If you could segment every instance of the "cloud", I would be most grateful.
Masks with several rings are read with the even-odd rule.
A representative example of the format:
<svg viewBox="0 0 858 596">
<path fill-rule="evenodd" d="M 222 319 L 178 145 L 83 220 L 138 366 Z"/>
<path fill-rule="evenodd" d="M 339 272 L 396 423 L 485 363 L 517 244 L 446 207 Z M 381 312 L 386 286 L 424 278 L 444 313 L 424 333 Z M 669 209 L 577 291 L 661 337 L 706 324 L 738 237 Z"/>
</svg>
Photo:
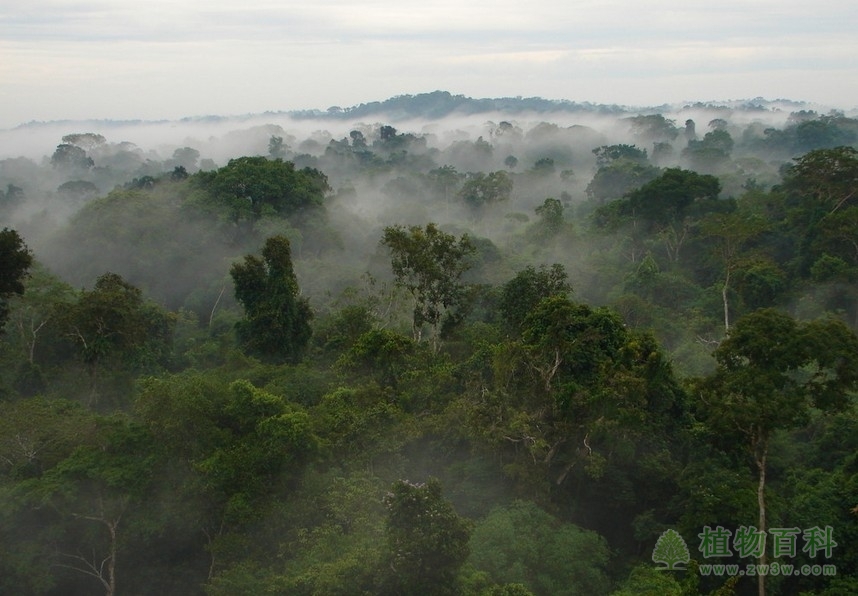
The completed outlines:
<svg viewBox="0 0 858 596">
<path fill-rule="evenodd" d="M 33 0 L 0 4 L 0 101 L 1 127 L 28 120 L 85 117 L 174 117 L 204 113 L 226 113 L 350 105 L 398 94 L 443 89 L 479 97 L 499 94 L 527 95 L 633 104 L 662 93 L 664 103 L 696 92 L 714 94 L 704 99 L 786 93 L 798 99 L 858 105 L 858 90 L 841 76 L 858 81 L 856 25 L 858 9 L 852 0 L 819 0 L 812 5 L 792 0 L 723 0 L 717 3 L 614 0 L 550 0 L 477 2 L 408 0 L 319 0 L 313 1 L 235 0 L 151 0 L 144 4 L 115 0 Z M 751 72 L 760 79 L 744 94 L 737 81 L 747 84 Z M 788 68 L 798 79 L 792 82 L 781 76 Z M 813 87 L 801 82 L 807 76 L 818 82 Z"/>
</svg>

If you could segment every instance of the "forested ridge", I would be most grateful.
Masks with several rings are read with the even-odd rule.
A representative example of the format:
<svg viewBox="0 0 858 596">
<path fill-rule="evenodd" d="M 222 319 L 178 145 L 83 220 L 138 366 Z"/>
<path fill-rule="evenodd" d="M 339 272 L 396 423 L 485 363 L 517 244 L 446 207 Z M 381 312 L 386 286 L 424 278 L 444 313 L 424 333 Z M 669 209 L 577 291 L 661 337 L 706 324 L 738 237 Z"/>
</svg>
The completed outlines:
<svg viewBox="0 0 858 596">
<path fill-rule="evenodd" d="M 111 127 L 64 131 L 35 157 L 0 159 L 0 594 L 92 595 L 173 594 L 454 594 L 481 596 L 604 594 L 858 594 L 858 336 L 858 120 L 840 112 L 752 105 L 695 105 L 676 111 L 642 111 L 532 99 L 476 100 L 438 93 L 236 126 L 225 133 L 148 146 L 110 137 Z M 799 546 L 791 554 L 723 552 L 708 558 L 700 533 L 716 530 L 832 529 L 832 552 Z M 712 562 L 837 566 L 830 574 L 708 575 L 697 570 Z M 666 571 L 657 565 L 667 529 L 689 546 L 686 570 Z"/>
</svg>

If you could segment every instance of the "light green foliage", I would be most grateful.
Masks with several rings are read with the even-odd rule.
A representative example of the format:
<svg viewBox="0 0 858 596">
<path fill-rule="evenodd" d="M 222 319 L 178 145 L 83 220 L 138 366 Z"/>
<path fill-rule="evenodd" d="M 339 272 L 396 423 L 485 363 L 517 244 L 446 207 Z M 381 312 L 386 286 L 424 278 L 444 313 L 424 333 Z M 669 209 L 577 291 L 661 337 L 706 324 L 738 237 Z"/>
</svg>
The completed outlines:
<svg viewBox="0 0 858 596">
<path fill-rule="evenodd" d="M 432 330 L 433 349 L 437 351 L 440 346 L 440 333 L 442 324 L 456 315 L 456 310 L 462 306 L 464 294 L 460 277 L 469 267 L 468 256 L 476 250 L 466 234 L 457 240 L 453 235 L 445 233 L 432 223 L 424 227 L 414 226 L 407 229 L 401 226 L 385 227 L 382 243 L 390 252 L 392 269 L 398 283 L 412 295 L 414 302 L 412 329 L 415 341 L 420 342 L 424 325 L 429 325 Z"/>
<path fill-rule="evenodd" d="M 296 538 L 289 548 L 294 554 L 277 584 L 280 593 L 296 594 L 369 595 L 380 593 L 379 588 L 384 562 L 384 507 L 382 500 L 385 485 L 368 472 L 349 472 L 335 467 L 325 473 L 311 472 L 305 479 L 305 485 L 316 489 L 304 492 L 306 501 L 292 505 L 292 510 L 306 508 L 306 512 L 295 516 L 297 527 Z"/>
<path fill-rule="evenodd" d="M 138 411 L 152 433 L 162 445 L 182 461 L 196 478 L 189 488 L 194 491 L 201 491 L 211 509 L 209 515 L 228 524 L 240 524 L 256 518 L 261 512 L 258 507 L 283 476 L 296 475 L 317 446 L 308 415 L 303 409 L 255 387 L 246 381 L 237 381 L 225 388 L 220 383 L 199 375 L 187 375 L 163 380 L 148 379 L 137 403 Z M 197 514 L 208 515 L 203 510 Z"/>
<path fill-rule="evenodd" d="M 647 565 L 641 565 L 634 568 L 619 590 L 611 592 L 611 596 L 685 596 L 686 592 L 673 574 L 660 572 L 657 568 Z"/>
<path fill-rule="evenodd" d="M 410 338 L 386 329 L 372 329 L 361 335 L 349 350 L 343 354 L 337 362 L 337 366 L 375 379 L 381 387 L 389 386 L 395 389 L 398 385 L 401 377 L 408 369 L 411 360 L 417 350 L 417 346 Z"/>
<path fill-rule="evenodd" d="M 337 457 L 359 464 L 371 464 L 378 459 L 395 454 L 417 434 L 414 423 L 398 404 L 394 403 L 389 392 L 370 386 L 356 389 L 340 388 L 324 396 L 322 400 L 313 410 L 313 427 L 327 449 Z"/>
<path fill-rule="evenodd" d="M 91 432 L 90 416 L 80 404 L 65 400 L 50 400 L 38 397 L 11 402 L 0 402 L 0 471 L 9 478 L 18 479 L 36 477 L 69 455 L 75 445 L 83 441 Z"/>
<path fill-rule="evenodd" d="M 228 401 L 224 406 L 223 417 L 218 425 L 221 437 L 212 450 L 194 465 L 202 473 L 204 485 L 224 507 L 224 519 L 231 523 L 241 522 L 254 518 L 259 512 L 254 503 L 267 492 L 267 487 L 277 480 L 281 471 L 292 472 L 314 448 L 314 440 L 310 434 L 309 418 L 303 410 L 285 403 L 279 398 L 255 388 L 247 382 L 236 382 L 231 386 Z"/>
<path fill-rule="evenodd" d="M 562 522 L 539 508 L 531 502 L 518 501 L 506 507 L 495 509 L 475 526 L 471 539 L 471 555 L 469 561 L 476 569 L 488 572 L 492 580 L 500 584 L 520 583 L 537 596 L 555 596 L 605 593 L 609 584 L 607 570 L 610 553 L 606 541 L 596 533 Z"/>
</svg>

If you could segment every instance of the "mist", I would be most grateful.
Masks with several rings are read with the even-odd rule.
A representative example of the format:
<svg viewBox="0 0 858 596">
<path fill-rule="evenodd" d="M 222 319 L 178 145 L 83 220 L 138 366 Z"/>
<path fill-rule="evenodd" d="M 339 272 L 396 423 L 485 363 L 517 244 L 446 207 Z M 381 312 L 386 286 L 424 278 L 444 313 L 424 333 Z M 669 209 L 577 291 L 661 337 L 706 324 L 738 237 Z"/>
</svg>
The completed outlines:
<svg viewBox="0 0 858 596">
<path fill-rule="evenodd" d="M 410 524 L 441 523 L 460 549 L 447 577 L 462 595 L 485 596 L 501 586 L 525 583 L 532 594 L 554 594 L 551 582 L 573 582 L 580 593 L 607 593 L 634 579 L 631 566 L 644 566 L 662 527 L 682 526 L 686 534 L 715 515 L 747 523 L 757 501 L 741 457 L 699 428 L 707 412 L 685 388 L 716 371 L 713 349 L 729 335 L 724 323 L 773 307 L 808 321 L 825 315 L 855 331 L 858 317 L 848 219 L 831 218 L 803 237 L 802 201 L 789 167 L 816 151 L 852 151 L 858 141 L 858 113 L 779 99 L 636 108 L 515 98 L 474 103 L 439 92 L 343 109 L 160 121 L 74 121 L 31 123 L 0 132 L 0 227 L 17 229 L 39 266 L 23 296 L 14 297 L 0 358 L 0 407 L 10 410 L 7 420 L 39 420 L 61 438 L 41 460 L 22 463 L 15 440 L 0 441 L 2 482 L 58 477 L 69 484 L 49 515 L 26 506 L 0 532 L 28 544 L 34 553 L 110 552 L 110 540 L 81 508 L 111 494 L 129 549 L 114 557 L 121 580 L 145 593 L 257 593 L 273 590 L 323 594 L 331 586 L 395 594 L 406 568 L 391 545 L 420 541 Z M 236 266 L 271 272 L 265 251 L 272 237 L 284 237 L 290 278 L 267 295 L 294 289 L 293 304 L 306 300 L 312 332 L 300 357 L 283 360 L 250 351 L 239 339 L 250 309 L 237 296 Z M 381 242 L 392 228 L 424 234 L 433 223 L 467 261 L 457 291 L 448 295 L 437 350 L 426 340 L 430 330 L 392 266 L 392 247 Z M 11 574 L 9 582 L 46 582 L 82 595 L 94 585 L 68 566 L 54 573 L 34 555 L 21 569 L 42 569 L 42 575 Z M 136 465 L 125 488 L 74 476 L 78 458 L 90 451 L 112 466 Z M 119 295 L 131 323 L 103 339 L 110 349 L 90 349 L 84 322 L 106 325 L 100 306 Z M 553 541 L 582 548 L 575 561 L 523 560 Z M 397 524 L 395 495 L 409 495 L 434 515 Z M 557 333 L 577 333 L 557 350 L 538 339 L 554 315 L 570 318 Z M 703 473 L 714 491 L 737 490 L 733 498 L 703 499 L 687 479 Z M 286 178 L 302 191 L 255 202 Z M 522 575 L 492 564 L 492 554 L 506 549 Z M 736 255 L 720 249 L 731 229 L 744 243 Z M 35 519 L 63 536 L 25 536 Z M 670 175 L 701 192 L 690 197 L 666 183 Z M 76 436 L 53 406 L 73 412 Z M 0 416 L 0 439 L 19 433 Z M 792 485 L 774 476 L 773 485 L 786 496 Z M 589 580 L 571 576 L 570 568 L 587 569 Z M 444 550 L 429 544 L 426 558 Z"/>
<path fill-rule="evenodd" d="M 430 221 L 465 230 L 505 247 L 535 219 L 534 210 L 549 196 L 563 201 L 568 219 L 588 203 L 587 188 L 597 169 L 594 148 L 623 143 L 641 148 L 658 167 L 690 167 L 682 155 L 686 122 L 695 121 L 697 138 L 702 138 L 716 119 L 735 138 L 734 163 L 746 157 L 744 165 L 724 173 L 725 196 L 735 196 L 750 176 L 764 184 L 777 182 L 777 169 L 794 155 L 758 155 L 752 143 L 771 129 L 784 129 L 794 112 L 808 112 L 817 106 L 781 101 L 753 101 L 630 109 L 616 106 L 561 104 L 549 112 L 531 109 L 523 99 L 514 111 L 454 110 L 439 117 L 414 116 L 417 110 L 384 111 L 390 102 L 326 112 L 270 113 L 237 117 L 204 117 L 170 121 L 96 121 L 31 123 L 0 132 L 0 189 L 12 185 L 22 190 L 27 200 L 3 212 L 5 224 L 20 227 L 41 260 L 61 276 L 79 286 L 91 283 L 101 269 L 125 272 L 164 303 L 176 306 L 193 284 L 153 280 L 189 279 L 181 263 L 161 273 L 158 263 L 130 265 L 133 246 L 107 251 L 85 249 L 86 239 L 68 239 L 67 222 L 89 202 L 135 180 L 163 176 L 179 164 L 190 174 L 217 169 L 238 156 L 270 156 L 270 140 L 281 139 L 279 157 L 325 172 L 332 190 L 326 208 L 330 244 L 341 247 L 341 254 L 326 268 L 362 270 L 375 252 L 380 230 L 391 224 L 418 225 Z M 513 190 L 500 208 L 474 211 L 455 196 L 457 188 L 442 193 L 430 187 L 425 175 L 442 166 L 452 166 L 461 176 L 504 171 L 514 178 Z M 188 267 L 198 274 L 229 258 L 230 249 L 210 244 L 216 241 L 197 224 L 178 216 L 170 219 L 164 238 L 182 239 L 186 247 L 197 246 L 211 258 L 191 258 Z M 52 156 L 65 135 L 76 133 L 99 135 L 104 140 L 87 150 L 93 166 L 79 169 L 52 164 Z M 368 169 L 354 159 L 351 131 L 359 131 L 370 149 L 388 164 Z M 657 116 L 675 127 L 675 138 L 659 137 L 660 132 L 635 127 L 633 119 Z M 379 142 L 382 127 L 393 127 L 401 146 L 390 148 Z M 582 246 L 571 255 L 551 255 L 570 266 L 589 250 Z M 319 279 L 306 283 L 310 293 L 318 297 L 326 291 Z M 408 161 L 397 166 L 395 153 L 405 152 Z M 184 287 L 177 297 L 168 289 L 172 283 Z M 305 250 L 298 244 L 299 272 Z M 582 296 L 596 297 L 583 283 Z M 67 190 L 69 184 L 79 185 L 75 194 Z M 212 270 L 210 283 L 218 284 Z M 119 227 L 110 234 L 123 234 Z M 427 96 L 437 103 L 437 94 Z"/>
</svg>

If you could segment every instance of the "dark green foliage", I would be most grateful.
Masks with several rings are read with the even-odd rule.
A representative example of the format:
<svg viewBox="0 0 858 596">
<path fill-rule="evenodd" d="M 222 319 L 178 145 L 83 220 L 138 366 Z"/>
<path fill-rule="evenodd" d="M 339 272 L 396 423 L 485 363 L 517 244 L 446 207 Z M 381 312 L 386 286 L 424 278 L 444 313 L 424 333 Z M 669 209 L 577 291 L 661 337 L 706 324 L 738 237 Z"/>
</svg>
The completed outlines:
<svg viewBox="0 0 858 596">
<path fill-rule="evenodd" d="M 232 221 L 255 220 L 267 215 L 290 216 L 321 206 L 324 196 L 330 189 L 325 175 L 319 171 L 311 168 L 296 169 L 294 163 L 276 159 L 270 160 L 263 157 L 244 157 L 230 160 L 228 165 L 213 172 L 196 174 L 193 180 L 210 194 L 213 207 L 225 210 Z"/>
<path fill-rule="evenodd" d="M 799 153 L 821 149 L 828 149 L 854 143 L 856 139 L 855 126 L 855 120 L 836 116 L 824 116 L 819 118 L 807 120 L 798 123 L 787 133 L 792 139 L 794 150 Z"/>
<path fill-rule="evenodd" d="M 525 318 L 536 306 L 543 299 L 553 295 L 566 295 L 572 291 L 566 271 L 562 265 L 556 263 L 549 267 L 542 265 L 537 269 L 532 266 L 528 266 L 503 286 L 499 308 L 501 314 L 511 329 L 520 330 Z"/>
<path fill-rule="evenodd" d="M 77 303 L 61 314 L 65 332 L 77 346 L 83 361 L 88 364 L 93 364 L 106 357 L 115 354 L 129 364 L 145 366 L 149 363 L 162 363 L 168 354 L 172 335 L 172 325 L 169 317 L 156 306 L 145 301 L 140 290 L 127 282 L 119 274 L 107 273 L 98 278 L 92 290 L 82 292 Z"/>
<path fill-rule="evenodd" d="M 258 389 L 247 381 L 236 381 L 227 386 L 199 375 L 190 374 L 171 378 L 147 380 L 136 405 L 138 413 L 160 446 L 175 458 L 175 463 L 184 468 L 180 491 L 186 499 L 199 504 L 193 518 L 200 530 L 218 534 L 258 519 L 273 489 L 283 478 L 297 475 L 306 461 L 316 451 L 317 439 L 312 433 L 309 416 L 304 409 L 268 392 Z"/>
<path fill-rule="evenodd" d="M 1 333 L 9 315 L 9 299 L 14 295 L 22 295 L 25 289 L 24 280 L 33 261 L 32 254 L 16 231 L 5 227 L 0 233 L 0 331 Z"/>
<path fill-rule="evenodd" d="M 70 171 L 87 171 L 94 167 L 94 161 L 87 154 L 85 149 L 71 144 L 65 143 L 57 146 L 55 151 L 51 158 L 51 163 L 54 168 Z"/>
<path fill-rule="evenodd" d="M 396 481 L 384 500 L 387 510 L 386 534 L 390 569 L 385 571 L 384 593 L 406 595 L 419 593 L 430 595 L 458 595 L 458 573 L 467 558 L 469 551 L 468 543 L 472 525 L 457 514 L 449 502 L 442 497 L 440 482 L 434 478 L 421 485 L 403 481 Z"/>
<path fill-rule="evenodd" d="M 626 204 L 627 213 L 633 217 L 639 217 L 656 224 L 664 225 L 681 218 L 693 203 L 698 200 L 717 198 L 721 190 L 720 182 L 714 176 L 698 174 L 692 171 L 672 168 L 664 171 L 661 175 L 640 188 L 629 193 Z"/>
<path fill-rule="evenodd" d="M 690 140 L 686 149 L 683 150 L 682 155 L 688 162 L 690 167 L 694 170 L 703 173 L 717 173 L 727 165 L 734 146 L 734 142 L 728 131 L 721 129 L 716 129 L 706 134 L 702 140 Z"/>
<path fill-rule="evenodd" d="M 509 199 L 513 188 L 513 180 L 507 172 L 500 170 L 488 174 L 480 173 L 470 174 L 457 195 L 471 208 L 477 210 Z"/>
<path fill-rule="evenodd" d="M 627 119 L 631 126 L 633 133 L 648 141 L 670 141 L 676 138 L 679 134 L 679 130 L 676 126 L 674 121 L 661 114 L 650 114 L 631 117 Z"/>
<path fill-rule="evenodd" d="M 554 198 L 546 198 L 540 206 L 536 207 L 535 212 L 539 219 L 531 230 L 534 237 L 540 240 L 546 240 L 554 237 L 562 231 L 567 225 L 564 219 L 564 208 L 562 203 L 558 200 Z"/>
<path fill-rule="evenodd" d="M 557 596 L 581 594 L 605 594 L 609 584 L 606 572 L 610 554 L 607 543 L 597 534 L 560 521 L 530 502 L 517 501 L 507 507 L 495 509 L 484 519 L 477 523 L 471 537 L 471 555 L 469 561 L 476 569 L 488 572 L 494 582 L 505 584 L 521 584 L 537 596 Z"/>
<path fill-rule="evenodd" d="M 633 145 L 621 144 L 615 145 L 604 145 L 592 150 L 592 152 L 596 157 L 596 163 L 597 167 L 601 168 L 620 160 L 625 160 L 635 163 L 647 163 L 647 153 L 645 149 L 641 149 Z"/>
<path fill-rule="evenodd" d="M 10 183 L 5 191 L 0 190 L 0 215 L 7 217 L 15 211 L 25 200 L 25 194 L 22 188 L 16 186 Z"/>
<path fill-rule="evenodd" d="M 292 267 L 290 244 L 288 239 L 282 236 L 275 236 L 267 240 L 262 252 L 262 259 L 252 255 L 245 256 L 244 261 L 233 265 L 230 271 L 234 283 L 236 300 L 244 307 L 245 317 L 237 326 L 237 333 L 245 350 L 264 359 L 279 361 L 296 361 L 300 359 L 311 336 L 310 321 L 313 315 L 307 300 L 299 295 L 297 280 Z"/>
<path fill-rule="evenodd" d="M 826 213 L 833 213 L 844 207 L 856 198 L 856 180 L 858 180 L 858 148 L 842 146 L 836 148 L 814 150 L 795 160 L 795 164 L 788 168 L 785 174 L 784 188 L 798 199 L 806 213 L 816 221 Z"/>
<path fill-rule="evenodd" d="M 97 197 L 100 191 L 97 186 L 88 181 L 78 180 L 65 182 L 57 188 L 57 192 L 70 201 L 82 202 Z"/>
<path fill-rule="evenodd" d="M 764 530 L 775 526 L 768 521 L 771 497 L 767 498 L 767 475 L 771 460 L 784 450 L 777 443 L 777 433 L 806 426 L 816 409 L 829 412 L 842 410 L 850 405 L 850 396 L 858 387 L 858 337 L 841 322 L 830 319 L 800 323 L 788 315 L 771 309 L 761 309 L 741 318 L 715 351 L 719 369 L 697 385 L 700 397 L 699 415 L 718 436 L 718 441 L 726 451 L 735 451 L 737 446 L 750 457 L 757 479 L 757 499 L 758 519 L 754 527 Z M 765 576 L 758 576 L 760 591 L 764 590 Z M 759 562 L 767 562 L 764 553 Z"/>
<path fill-rule="evenodd" d="M 98 402 L 103 389 L 101 381 L 102 373 L 110 370 L 138 372 L 156 372 L 169 365 L 175 319 L 156 305 L 144 299 L 141 291 L 115 273 L 106 273 L 98 278 L 92 290 L 83 290 L 75 303 L 66 306 L 56 314 L 61 331 L 73 346 L 89 377 L 90 389 L 89 401 L 93 404 Z M 116 398 L 122 399 L 121 393 L 126 389 L 120 375 L 119 384 L 115 389 Z"/>
<path fill-rule="evenodd" d="M 626 158 L 620 158 L 608 162 L 600 167 L 588 185 L 586 191 L 588 197 L 600 203 L 617 199 L 653 180 L 658 175 L 659 169 L 647 163 Z"/>
</svg>

